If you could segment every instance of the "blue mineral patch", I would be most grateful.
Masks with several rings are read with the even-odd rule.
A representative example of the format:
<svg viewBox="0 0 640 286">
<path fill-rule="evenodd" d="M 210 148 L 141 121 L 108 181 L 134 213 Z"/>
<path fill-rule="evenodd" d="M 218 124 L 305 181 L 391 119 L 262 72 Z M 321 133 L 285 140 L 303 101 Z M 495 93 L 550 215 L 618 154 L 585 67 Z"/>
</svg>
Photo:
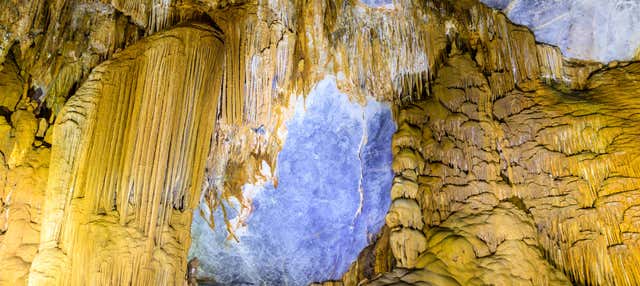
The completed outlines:
<svg viewBox="0 0 640 286">
<path fill-rule="evenodd" d="M 392 7 L 393 5 L 393 0 L 361 0 L 362 2 L 363 3 L 371 7 L 377 7 L 375 8 L 384 7 Z"/>
<path fill-rule="evenodd" d="M 307 285 L 311 282 L 340 278 L 381 228 L 390 203 L 390 191 L 393 175 L 391 169 L 391 138 L 396 129 L 388 105 L 370 99 L 365 106 L 349 101 L 347 96 L 339 92 L 333 78 L 327 78 L 318 83 L 306 99 L 305 108 L 297 108 L 294 116 L 287 124 L 288 133 L 284 146 L 277 159 L 277 189 L 271 182 L 259 187 L 253 198 L 253 210 L 247 221 L 246 230 L 238 234 L 239 242 L 227 239 L 227 230 L 221 222 L 217 224 L 214 231 L 196 211 L 192 225 L 192 245 L 189 257 L 197 256 L 201 262 L 200 276 L 213 277 L 220 285 Z M 231 220 L 238 214 L 232 210 L 227 212 Z M 216 218 L 221 221 L 222 215 L 218 209 Z"/>
</svg>

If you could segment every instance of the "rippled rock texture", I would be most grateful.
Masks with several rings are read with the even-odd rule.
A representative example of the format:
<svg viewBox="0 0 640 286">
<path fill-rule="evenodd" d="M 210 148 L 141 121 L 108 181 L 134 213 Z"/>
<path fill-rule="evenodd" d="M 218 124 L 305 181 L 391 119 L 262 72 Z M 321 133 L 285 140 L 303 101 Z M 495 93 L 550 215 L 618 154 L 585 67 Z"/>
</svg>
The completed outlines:
<svg viewBox="0 0 640 286">
<path fill-rule="evenodd" d="M 231 284 L 304 285 L 314 281 L 324 285 L 634 285 L 640 278 L 637 194 L 640 170 L 637 121 L 639 70 L 637 62 L 602 63 L 565 57 L 572 45 L 579 44 L 580 53 L 607 57 L 634 52 L 635 17 L 610 17 L 601 25 L 601 14 L 635 12 L 635 2 L 612 2 L 600 10 L 586 2 L 509 1 L 491 1 L 515 16 L 534 14 L 533 31 L 561 37 L 561 49 L 541 42 L 527 27 L 512 23 L 507 16 L 474 0 L 385 1 L 171 0 L 94 1 L 86 0 L 0 2 L 0 137 L 0 285 L 138 285 Z M 590 23 L 607 36 L 583 36 Z M 554 23 L 575 23 L 566 35 Z"/>
<path fill-rule="evenodd" d="M 185 263 L 191 211 L 198 201 L 206 155 L 215 117 L 204 106 L 215 105 L 215 98 L 207 96 L 204 91 L 219 88 L 220 81 L 215 80 L 221 58 L 217 56 L 221 42 L 215 30 L 201 26 L 184 26 L 147 38 L 96 68 L 87 81 L 66 104 L 54 126 L 49 179 L 44 204 L 39 251 L 31 267 L 30 285 L 70 284 L 74 285 L 141 284 L 178 284 L 184 279 Z"/>
<path fill-rule="evenodd" d="M 581 284 L 598 285 L 612 284 L 627 285 L 634 273 L 637 239 L 635 227 L 628 224 L 632 220 L 624 213 L 632 213 L 635 207 L 629 200 L 637 180 L 637 148 L 632 146 L 637 132 L 623 130 L 636 128 L 634 116 L 621 115 L 634 112 L 635 105 L 622 96 L 617 99 L 628 104 L 615 104 L 605 99 L 612 94 L 636 89 L 637 83 L 629 84 L 610 83 L 615 75 L 631 79 L 637 78 L 637 63 L 595 74 L 589 82 L 590 91 L 568 94 L 537 84 L 524 90 L 515 90 L 492 99 L 485 79 L 467 54 L 451 56 L 434 84 L 433 99 L 410 104 L 400 111 L 399 128 L 394 138 L 394 170 L 397 174 L 392 191 L 393 201 L 386 223 L 392 229 L 391 244 L 394 248 L 394 233 L 403 238 L 393 252 L 403 265 L 417 270 L 386 275 L 371 282 L 373 286 L 395 282 L 416 283 L 420 281 L 437 285 L 482 285 L 505 283 L 516 285 L 566 285 L 570 279 Z M 607 110 L 615 110 L 621 117 L 607 115 Z M 422 241 L 412 247 L 403 241 Z M 556 270 L 555 266 L 564 271 L 567 276 Z"/>
</svg>

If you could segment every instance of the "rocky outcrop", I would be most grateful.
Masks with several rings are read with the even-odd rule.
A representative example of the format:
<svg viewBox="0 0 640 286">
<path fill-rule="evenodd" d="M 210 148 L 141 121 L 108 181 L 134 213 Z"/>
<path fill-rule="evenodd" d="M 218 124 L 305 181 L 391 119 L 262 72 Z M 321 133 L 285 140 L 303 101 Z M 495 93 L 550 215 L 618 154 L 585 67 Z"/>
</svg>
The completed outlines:
<svg viewBox="0 0 640 286">
<path fill-rule="evenodd" d="M 387 217 L 387 226 L 403 232 L 390 242 L 403 247 L 394 252 L 399 266 L 417 270 L 391 273 L 373 280 L 370 285 L 425 282 L 434 285 L 485 285 L 508 281 L 514 285 L 568 284 L 570 280 L 587 285 L 633 285 L 637 243 L 633 223 L 633 195 L 637 181 L 636 127 L 633 115 L 635 108 L 633 90 L 637 90 L 638 64 L 634 63 L 605 69 L 592 75 L 586 83 L 587 91 L 566 94 L 535 81 L 525 88 L 518 88 L 492 99 L 489 82 L 468 54 L 453 53 L 434 82 L 432 98 L 404 106 L 399 113 L 399 130 L 394 137 L 395 162 L 399 162 L 392 195 L 396 197 Z M 421 249 L 413 248 L 409 242 L 425 241 Z M 422 215 L 425 224 L 415 223 L 417 215 Z M 569 275 L 564 275 L 555 266 Z"/>
</svg>

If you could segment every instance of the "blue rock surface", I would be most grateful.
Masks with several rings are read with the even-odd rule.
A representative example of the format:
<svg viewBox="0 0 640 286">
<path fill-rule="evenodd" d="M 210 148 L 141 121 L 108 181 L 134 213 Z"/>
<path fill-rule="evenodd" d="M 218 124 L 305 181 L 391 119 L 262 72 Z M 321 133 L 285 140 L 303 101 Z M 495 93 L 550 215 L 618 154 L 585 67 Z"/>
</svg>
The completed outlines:
<svg viewBox="0 0 640 286">
<path fill-rule="evenodd" d="M 536 40 L 559 47 L 565 56 L 573 58 L 598 61 L 606 63 L 613 60 L 627 60 L 640 59 L 640 0 L 479 0 L 488 6 L 503 11 L 513 23 L 527 26 L 534 32 Z M 382 7 L 393 8 L 393 0 L 359 0 L 366 5 L 378 8 Z"/>
<path fill-rule="evenodd" d="M 600 0 L 480 0 L 491 7 L 502 10 L 513 22 L 528 26 L 535 34 L 536 40 L 558 46 L 567 57 L 607 62 L 614 60 L 631 60 L 640 49 L 640 0 L 612 0 L 608 1 Z"/>
<path fill-rule="evenodd" d="M 392 7 L 393 5 L 393 0 L 361 0 L 363 3 L 371 7 Z"/>
<path fill-rule="evenodd" d="M 306 99 L 306 110 L 297 107 L 295 116 L 287 123 L 288 134 L 282 150 L 278 156 L 276 174 L 279 183 L 276 189 L 271 182 L 259 188 L 253 198 L 253 210 L 247 221 L 247 229 L 238 236 L 239 242 L 226 239 L 228 233 L 222 224 L 218 223 L 215 230 L 211 230 L 201 216 L 195 213 L 192 229 L 192 246 L 189 257 L 197 256 L 201 262 L 200 275 L 214 277 L 219 284 L 228 285 L 306 285 L 312 282 L 340 278 L 364 247 L 368 245 L 384 223 L 384 217 L 390 204 L 390 191 L 393 175 L 391 169 L 391 138 L 396 128 L 387 105 L 371 100 L 364 106 L 349 101 L 347 96 L 339 92 L 332 77 L 319 82 Z M 222 215 L 218 209 L 216 218 L 221 221 Z M 228 214 L 231 219 L 238 214 L 233 211 Z"/>
</svg>

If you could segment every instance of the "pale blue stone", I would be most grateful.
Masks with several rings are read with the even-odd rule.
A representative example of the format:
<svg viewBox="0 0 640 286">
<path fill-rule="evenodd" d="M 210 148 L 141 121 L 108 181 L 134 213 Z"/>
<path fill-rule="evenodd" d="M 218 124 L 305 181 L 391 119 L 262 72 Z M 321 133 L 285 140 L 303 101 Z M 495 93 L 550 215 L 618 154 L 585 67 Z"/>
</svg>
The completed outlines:
<svg viewBox="0 0 640 286">
<path fill-rule="evenodd" d="M 608 62 L 614 60 L 631 60 L 640 47 L 640 1 L 636 0 L 480 0 L 492 8 L 500 9 L 515 23 L 527 26 L 533 31 L 538 41 L 558 46 L 567 57 Z"/>
<path fill-rule="evenodd" d="M 388 7 L 393 5 L 393 0 L 361 0 L 363 3 L 369 6 L 374 7 Z"/>
<path fill-rule="evenodd" d="M 222 285 L 239 285 L 243 283 L 252 283 L 256 285 L 306 285 L 311 282 L 340 278 L 364 247 L 368 245 L 384 223 L 384 217 L 390 203 L 390 189 L 393 175 L 391 169 L 391 138 L 396 128 L 387 105 L 371 100 L 364 107 L 349 100 L 347 96 L 339 92 L 332 77 L 320 82 L 306 99 L 306 110 L 297 109 L 295 115 L 287 124 L 288 135 L 282 150 L 278 156 L 276 173 L 279 184 L 275 189 L 271 183 L 263 187 L 253 199 L 253 211 L 248 220 L 248 231 L 239 238 L 240 242 L 226 241 L 227 233 L 225 228 L 220 222 L 213 232 L 196 212 L 192 228 L 193 241 L 190 256 L 197 256 L 201 262 L 201 276 L 212 276 Z M 218 209 L 216 218 L 220 221 L 223 215 Z M 230 219 L 237 216 L 232 210 L 228 214 Z M 364 193 L 361 207 L 360 187 Z"/>
</svg>

